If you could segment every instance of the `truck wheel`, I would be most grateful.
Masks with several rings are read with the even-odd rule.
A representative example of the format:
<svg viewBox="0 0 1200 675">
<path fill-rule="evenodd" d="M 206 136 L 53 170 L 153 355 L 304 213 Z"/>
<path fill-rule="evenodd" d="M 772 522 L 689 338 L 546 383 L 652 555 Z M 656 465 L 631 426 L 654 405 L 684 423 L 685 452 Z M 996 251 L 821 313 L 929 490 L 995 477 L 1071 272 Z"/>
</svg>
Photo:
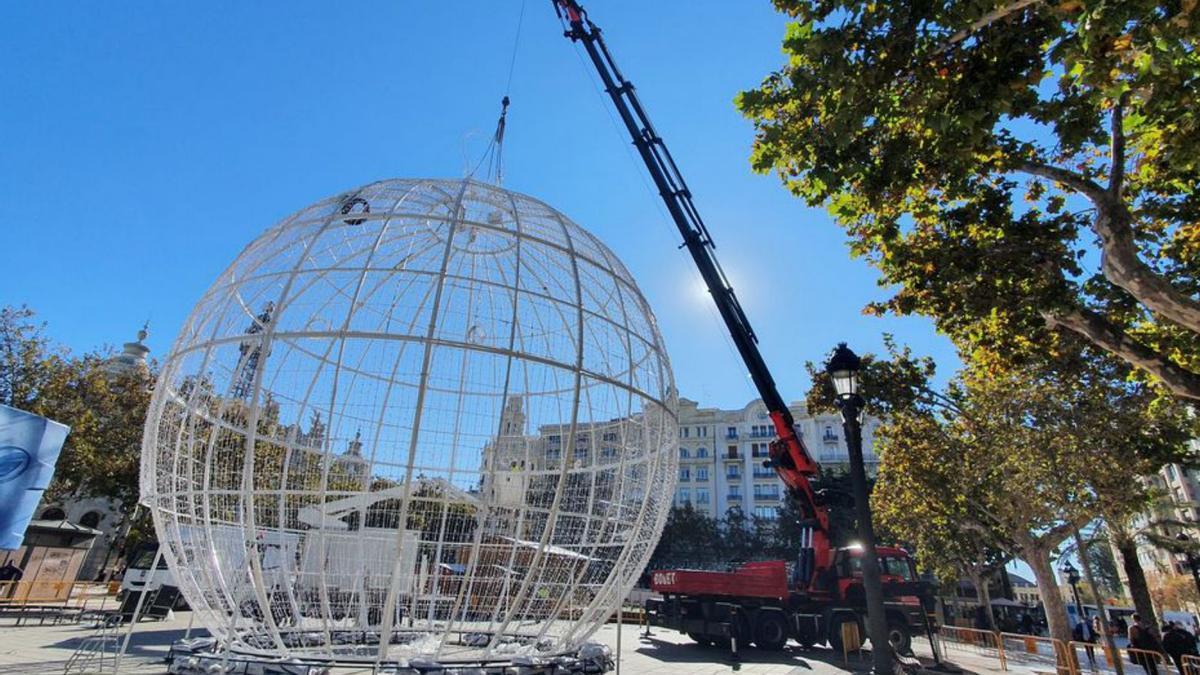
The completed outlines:
<svg viewBox="0 0 1200 675">
<path fill-rule="evenodd" d="M 714 643 L 712 639 L 695 633 L 687 633 L 688 637 L 695 642 L 703 646 L 710 646 Z"/>
<path fill-rule="evenodd" d="M 910 655 L 912 652 L 911 648 L 912 638 L 911 634 L 907 625 L 900 622 L 888 622 L 888 638 L 894 652 L 901 655 Z"/>
<path fill-rule="evenodd" d="M 756 646 L 761 649 L 771 651 L 778 651 L 784 648 L 788 640 L 788 626 L 783 613 L 775 611 L 760 611 L 755 621 L 754 632 L 754 641 Z"/>
</svg>

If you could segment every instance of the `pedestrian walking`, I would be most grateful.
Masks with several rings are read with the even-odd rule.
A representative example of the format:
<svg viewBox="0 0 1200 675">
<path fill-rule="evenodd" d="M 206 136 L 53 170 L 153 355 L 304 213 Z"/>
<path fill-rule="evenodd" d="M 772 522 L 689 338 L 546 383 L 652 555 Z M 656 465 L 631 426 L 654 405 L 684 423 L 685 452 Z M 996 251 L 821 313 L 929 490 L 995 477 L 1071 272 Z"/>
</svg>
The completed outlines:
<svg viewBox="0 0 1200 675">
<path fill-rule="evenodd" d="M 1035 632 L 1034 620 L 1031 614 L 1027 613 L 1023 613 L 1020 620 L 1020 631 L 1025 634 L 1034 636 Z"/>
<path fill-rule="evenodd" d="M 1183 655 L 1196 654 L 1196 638 L 1173 622 L 1164 625 L 1162 644 L 1163 651 L 1168 655 L 1175 664 L 1179 673 L 1184 674 Z"/>
<path fill-rule="evenodd" d="M 1072 639 L 1075 642 L 1084 644 L 1089 662 L 1093 670 L 1096 668 L 1094 645 L 1097 634 L 1086 620 L 1081 618 L 1076 624 L 1073 630 Z"/>
<path fill-rule="evenodd" d="M 1144 622 L 1139 614 L 1135 613 L 1131 617 L 1133 621 L 1128 630 L 1129 647 L 1133 650 L 1130 654 L 1130 661 L 1142 667 L 1148 675 L 1158 675 L 1156 654 L 1162 651 L 1158 638 L 1154 635 L 1153 628 Z"/>
</svg>

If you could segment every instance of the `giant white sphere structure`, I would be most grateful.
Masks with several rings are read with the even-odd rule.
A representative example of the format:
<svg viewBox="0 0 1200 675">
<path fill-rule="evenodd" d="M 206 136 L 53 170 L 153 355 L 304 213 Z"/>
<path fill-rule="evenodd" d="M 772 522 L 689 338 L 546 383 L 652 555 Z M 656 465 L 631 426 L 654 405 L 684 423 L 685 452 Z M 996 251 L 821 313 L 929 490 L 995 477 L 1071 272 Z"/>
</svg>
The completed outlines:
<svg viewBox="0 0 1200 675">
<path fill-rule="evenodd" d="M 625 266 L 595 237 L 541 201 L 473 180 L 395 180 L 375 183 L 302 209 L 254 240 L 199 300 L 164 363 L 146 424 L 141 491 L 182 591 L 204 625 L 239 651 L 270 656 L 396 663 L 417 658 L 449 664 L 570 653 L 594 632 L 641 572 L 661 532 L 675 490 L 677 433 L 673 376 L 653 315 Z"/>
</svg>

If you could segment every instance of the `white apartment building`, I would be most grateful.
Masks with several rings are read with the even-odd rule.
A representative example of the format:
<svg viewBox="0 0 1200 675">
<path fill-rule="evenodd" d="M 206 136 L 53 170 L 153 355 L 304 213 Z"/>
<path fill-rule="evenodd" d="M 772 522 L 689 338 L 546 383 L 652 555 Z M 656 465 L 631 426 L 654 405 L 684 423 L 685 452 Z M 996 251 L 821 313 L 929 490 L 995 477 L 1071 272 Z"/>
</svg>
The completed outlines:
<svg viewBox="0 0 1200 675">
<path fill-rule="evenodd" d="M 1145 480 L 1171 504 L 1161 506 L 1155 511 L 1142 515 L 1135 524 L 1139 529 L 1156 520 L 1167 519 L 1189 522 L 1200 522 L 1200 478 L 1196 471 L 1180 465 L 1171 464 L 1165 466 L 1156 474 Z M 1184 567 L 1176 554 L 1151 544 L 1144 538 L 1138 538 L 1138 559 L 1146 574 L 1191 574 Z M 1114 550 L 1121 582 L 1127 586 L 1127 580 L 1123 566 L 1119 564 L 1119 554 Z M 1173 535 L 1173 531 L 1164 534 Z M 1197 538 L 1195 534 L 1190 534 L 1193 538 Z"/>
<path fill-rule="evenodd" d="M 780 501 L 784 498 L 784 486 L 775 471 L 762 465 L 768 454 L 768 444 L 775 436 L 772 423 L 761 400 L 755 399 L 741 409 L 727 410 L 700 407 L 696 402 L 682 397 L 679 401 L 679 478 L 674 502 L 678 507 L 689 502 L 698 510 L 712 517 L 722 517 L 731 506 L 738 505 L 746 515 L 775 518 Z M 833 413 L 809 415 L 804 402 L 793 402 L 790 407 L 802 437 L 814 459 L 823 466 L 848 465 L 848 451 L 839 414 Z M 874 434 L 880 424 L 880 419 L 866 415 L 863 424 L 863 450 L 868 472 L 874 471 L 879 460 L 873 450 Z"/>
</svg>

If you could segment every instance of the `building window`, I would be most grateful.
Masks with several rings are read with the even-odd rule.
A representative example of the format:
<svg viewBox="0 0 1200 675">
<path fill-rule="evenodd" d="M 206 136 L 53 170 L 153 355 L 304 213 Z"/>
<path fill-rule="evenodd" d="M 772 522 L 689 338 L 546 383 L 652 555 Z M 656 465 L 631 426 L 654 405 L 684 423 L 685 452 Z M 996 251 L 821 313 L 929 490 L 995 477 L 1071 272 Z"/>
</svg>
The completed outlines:
<svg viewBox="0 0 1200 675">
<path fill-rule="evenodd" d="M 98 511 L 89 511 L 80 518 L 79 524 L 85 527 L 95 529 L 99 526 L 102 516 Z"/>
<path fill-rule="evenodd" d="M 707 452 L 707 448 L 703 447 L 699 447 L 701 448 L 697 448 L 695 455 L 697 459 L 707 458 L 708 454 Z"/>
<path fill-rule="evenodd" d="M 764 457 L 768 456 L 768 445 L 765 443 L 752 443 L 751 445 L 752 457 Z"/>
<path fill-rule="evenodd" d="M 555 445 L 561 443 L 561 435 L 547 435 L 547 440 L 551 445 Z"/>
<path fill-rule="evenodd" d="M 738 437 L 738 433 L 737 428 L 732 426 L 727 427 L 725 438 L 730 439 L 735 439 Z"/>
<path fill-rule="evenodd" d="M 756 478 L 771 478 L 775 476 L 775 471 L 770 468 L 764 467 L 760 465 L 755 465 L 753 468 L 753 476 Z"/>
<path fill-rule="evenodd" d="M 616 447 L 605 447 L 601 449 L 601 456 L 608 459 L 615 458 L 617 454 Z"/>
<path fill-rule="evenodd" d="M 605 432 L 602 437 L 603 441 L 614 442 L 618 440 L 618 434 L 615 432 Z"/>
<path fill-rule="evenodd" d="M 697 437 L 707 437 L 707 427 L 697 427 Z"/>
<path fill-rule="evenodd" d="M 688 488 L 679 488 L 677 492 L 677 498 L 676 500 L 679 505 L 682 505 L 690 502 L 690 496 Z"/>
<path fill-rule="evenodd" d="M 561 449 L 551 449 L 546 450 L 546 460 L 557 460 L 561 458 Z"/>
<path fill-rule="evenodd" d="M 831 425 L 825 425 L 823 440 L 829 442 L 836 442 L 838 438 Z"/>
<path fill-rule="evenodd" d="M 685 426 L 681 426 L 679 430 L 680 436 L 682 438 L 688 438 L 690 434 L 690 428 Z"/>
<path fill-rule="evenodd" d="M 726 472 L 727 478 L 732 479 L 736 479 L 741 477 L 740 465 L 735 464 L 731 464 L 726 466 Z"/>
<path fill-rule="evenodd" d="M 738 447 L 737 445 L 727 445 L 727 455 L 728 459 L 739 459 Z"/>
<path fill-rule="evenodd" d="M 768 485 L 756 484 L 754 486 L 754 498 L 757 500 L 779 500 L 779 490 L 777 484 Z"/>
<path fill-rule="evenodd" d="M 767 520 L 775 520 L 778 516 L 778 510 L 776 507 L 762 506 L 758 506 L 754 508 L 754 515 Z"/>
<path fill-rule="evenodd" d="M 696 474 L 696 481 L 709 481 L 708 467 L 698 467 Z"/>
<path fill-rule="evenodd" d="M 731 486 L 729 492 L 727 496 L 728 501 L 740 501 L 742 497 L 741 492 L 741 488 L 738 486 Z"/>
<path fill-rule="evenodd" d="M 700 488 L 695 491 L 696 501 L 699 506 L 703 507 L 707 507 L 709 499 L 709 490 L 706 488 Z"/>
<path fill-rule="evenodd" d="M 688 459 L 690 456 L 688 449 L 680 446 L 679 451 L 679 459 Z"/>
<path fill-rule="evenodd" d="M 690 481 L 690 469 L 686 467 L 681 467 L 679 470 L 679 481 L 684 482 Z"/>
<path fill-rule="evenodd" d="M 66 520 L 66 515 L 63 509 L 56 507 L 51 507 L 43 511 L 40 517 L 43 520 Z"/>
</svg>

